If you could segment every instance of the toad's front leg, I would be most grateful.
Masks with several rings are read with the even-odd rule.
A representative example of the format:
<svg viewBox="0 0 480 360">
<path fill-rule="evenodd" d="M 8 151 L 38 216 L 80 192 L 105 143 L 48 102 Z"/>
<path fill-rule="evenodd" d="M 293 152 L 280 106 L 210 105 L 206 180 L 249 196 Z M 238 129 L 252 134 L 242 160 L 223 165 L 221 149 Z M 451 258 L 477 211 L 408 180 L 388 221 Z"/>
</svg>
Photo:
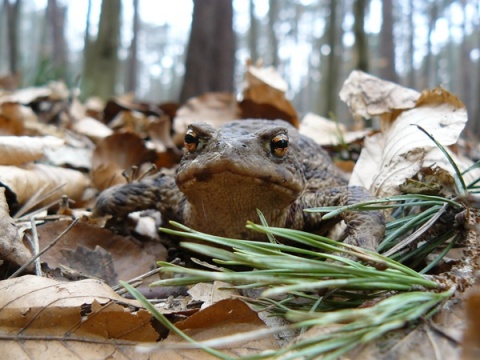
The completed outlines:
<svg viewBox="0 0 480 360">
<path fill-rule="evenodd" d="M 152 209 L 159 210 L 164 218 L 178 221 L 182 221 L 182 204 L 184 200 L 183 194 L 179 190 L 175 183 L 175 177 L 163 174 L 158 175 L 144 180 L 122 185 L 118 185 L 105 190 L 99 196 L 96 202 L 93 215 L 98 216 L 110 215 L 118 221 L 124 220 L 130 212 Z"/>
<path fill-rule="evenodd" d="M 377 246 L 384 236 L 385 232 L 385 222 L 384 217 L 380 211 L 344 211 L 338 218 L 326 221 L 322 220 L 322 213 L 305 212 L 297 211 L 300 215 L 290 217 L 294 221 L 289 225 L 295 228 L 324 234 L 327 231 L 336 223 L 344 219 L 347 226 L 343 234 L 339 240 L 344 240 L 344 243 L 358 246 L 366 249 L 375 251 Z M 327 189 L 307 192 L 300 197 L 294 205 L 298 209 L 305 209 L 317 207 L 334 206 L 342 206 L 351 205 L 356 203 L 373 199 L 373 197 L 365 188 L 358 186 L 339 186 Z"/>
</svg>

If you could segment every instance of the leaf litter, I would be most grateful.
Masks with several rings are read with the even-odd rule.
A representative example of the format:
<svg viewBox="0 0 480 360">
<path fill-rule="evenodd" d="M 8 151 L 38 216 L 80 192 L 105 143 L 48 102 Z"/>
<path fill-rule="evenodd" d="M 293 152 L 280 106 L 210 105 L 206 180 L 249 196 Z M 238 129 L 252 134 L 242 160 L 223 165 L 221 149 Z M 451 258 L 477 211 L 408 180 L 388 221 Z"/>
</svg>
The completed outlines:
<svg viewBox="0 0 480 360">
<path fill-rule="evenodd" d="M 353 134 L 335 123 L 330 125 L 310 115 L 300 123 L 294 109 L 285 97 L 286 88 L 274 70 L 249 63 L 242 98 L 238 101 L 233 94 L 205 94 L 182 106 L 177 104 L 153 105 L 137 103 L 129 98 L 112 99 L 105 106 L 96 100 L 80 104 L 61 84 L 15 92 L 0 100 L 0 130 L 7 135 L 14 135 L 20 152 L 12 156 L 13 164 L 1 168 L 0 177 L 7 195 L 2 218 L 0 246 L 3 272 L 9 273 L 31 259 L 35 252 L 27 238 L 37 238 L 39 250 L 44 249 L 71 223 L 60 200 L 64 194 L 73 210 L 91 207 L 97 191 L 125 181 L 121 174 L 133 166 L 141 168 L 153 163 L 161 168 L 174 166 L 180 157 L 177 148 L 187 123 L 208 117 L 214 119 L 215 125 L 240 117 L 283 118 L 318 138 L 328 138 L 333 147 L 351 143 L 365 136 L 362 153 L 350 181 L 369 187 L 379 196 L 399 194 L 399 186 L 419 173 L 435 166 L 452 174 L 451 166 L 432 141 L 411 124 L 420 125 L 444 146 L 455 145 L 467 119 L 463 105 L 454 95 L 441 88 L 419 93 L 359 72 L 352 72 L 340 94 L 356 117 L 379 117 L 384 131 L 376 134 L 365 128 Z M 7 357 L 60 358 L 75 356 L 82 358 L 157 358 L 200 359 L 213 357 L 198 349 L 189 348 L 177 335 L 169 334 L 140 303 L 117 295 L 110 286 L 118 290 L 118 281 L 130 279 L 140 289 L 160 276 L 153 269 L 156 261 L 165 260 L 171 245 L 163 239 L 147 237 L 139 240 L 100 228 L 101 222 L 81 215 L 77 223 L 40 257 L 43 277 L 26 275 L 0 282 L 0 308 L 1 350 Z M 448 356 L 468 358 L 478 353 L 477 322 L 478 287 L 450 299 L 434 317 L 411 328 L 391 332 L 390 338 L 368 344 L 350 353 L 356 358 L 397 358 L 409 353 L 408 358 L 431 356 Z M 171 321 L 197 341 L 204 341 L 265 328 L 265 322 L 241 300 L 238 291 L 225 291 L 229 284 L 198 284 L 187 292 L 156 294 L 156 308 L 165 312 Z M 70 163 L 71 170 L 48 164 L 48 152 L 41 147 L 64 146 L 74 148 L 83 142 L 93 155 L 90 162 Z M 280 347 L 272 335 L 242 344 L 222 345 L 222 349 L 231 356 L 244 357 L 276 350 Z M 35 224 L 22 241 L 13 214 L 39 192 L 47 193 L 53 190 L 53 194 L 25 210 L 23 218 Z M 50 108 L 62 108 L 60 116 L 32 111 L 39 102 L 50 102 Z M 21 142 L 21 136 L 31 136 L 44 142 L 29 148 L 30 141 Z M 48 211 L 29 216 L 29 211 L 52 205 Z M 378 351 L 389 343 L 393 338 L 396 344 L 386 353 Z M 455 158 L 463 169 L 472 164 L 469 160 Z M 139 352 L 136 345 L 149 342 L 160 344 L 141 346 L 147 353 Z M 308 332 L 303 336 L 313 340 L 319 335 Z M 452 281 L 463 279 L 461 273 L 451 275 Z M 130 147 L 128 137 L 133 139 L 135 151 L 129 152 Z M 127 227 L 135 229 L 133 216 Z M 147 136 L 157 142 L 150 147 Z M 466 287 L 470 288 L 476 282 L 472 278 Z M 153 273 L 144 279 L 144 273 Z M 327 129 L 328 136 L 321 135 Z"/>
</svg>

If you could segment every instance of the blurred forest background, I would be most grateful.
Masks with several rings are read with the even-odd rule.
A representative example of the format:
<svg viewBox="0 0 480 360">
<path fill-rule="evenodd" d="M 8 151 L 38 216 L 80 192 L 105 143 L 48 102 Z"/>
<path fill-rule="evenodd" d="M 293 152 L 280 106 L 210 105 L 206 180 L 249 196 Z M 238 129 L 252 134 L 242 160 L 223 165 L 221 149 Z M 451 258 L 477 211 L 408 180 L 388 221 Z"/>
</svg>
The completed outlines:
<svg viewBox="0 0 480 360">
<path fill-rule="evenodd" d="M 213 0 L 0 0 L 0 87 L 7 89 L 42 85 L 52 80 L 64 80 L 69 87 L 80 86 L 82 99 L 92 96 L 103 98 L 131 93 L 139 100 L 157 103 L 172 101 L 184 102 L 188 98 L 210 91 L 240 92 L 247 57 L 275 67 L 288 84 L 287 96 L 300 114 L 310 112 L 337 118 L 347 124 L 350 117 L 338 97 L 340 87 L 352 69 L 359 69 L 420 91 L 441 85 L 456 94 L 467 105 L 470 121 L 468 129 L 476 135 L 480 132 L 480 3 L 476 0 Z"/>
</svg>

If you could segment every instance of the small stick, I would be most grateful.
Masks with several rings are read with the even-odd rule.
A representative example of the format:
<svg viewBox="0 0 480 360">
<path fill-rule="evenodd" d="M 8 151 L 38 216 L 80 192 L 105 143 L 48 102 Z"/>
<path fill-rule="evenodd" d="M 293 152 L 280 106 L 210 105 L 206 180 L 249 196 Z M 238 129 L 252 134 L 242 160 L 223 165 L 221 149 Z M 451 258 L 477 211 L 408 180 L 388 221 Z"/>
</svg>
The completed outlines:
<svg viewBox="0 0 480 360">
<path fill-rule="evenodd" d="M 9 277 L 10 278 L 14 278 L 35 261 L 35 259 L 42 255 L 51 248 L 67 233 L 68 233 L 79 220 L 79 218 L 75 218 L 71 224 L 46 247 L 37 254 L 34 256 Z"/>
<path fill-rule="evenodd" d="M 31 216 L 30 219 L 32 230 L 33 241 L 32 242 L 34 255 L 35 261 L 34 259 L 35 267 L 35 272 L 37 276 L 42 276 L 41 263 L 40 264 L 39 245 L 39 241 L 35 220 L 35 216 Z"/>
</svg>

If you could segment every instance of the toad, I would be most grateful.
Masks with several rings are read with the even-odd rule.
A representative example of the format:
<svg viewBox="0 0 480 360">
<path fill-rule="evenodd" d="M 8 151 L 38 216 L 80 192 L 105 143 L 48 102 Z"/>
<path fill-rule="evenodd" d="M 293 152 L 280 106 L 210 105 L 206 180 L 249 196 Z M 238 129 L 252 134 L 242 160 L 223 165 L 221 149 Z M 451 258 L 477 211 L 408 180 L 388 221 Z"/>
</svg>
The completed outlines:
<svg viewBox="0 0 480 360">
<path fill-rule="evenodd" d="M 205 123 L 196 123 L 189 126 L 184 139 L 184 154 L 174 176 L 161 173 L 148 179 L 128 184 L 115 186 L 104 191 L 97 200 L 94 213 L 98 216 L 109 214 L 118 219 L 124 219 L 130 212 L 148 209 L 160 210 L 164 222 L 174 220 L 200 231 L 224 237 L 258 240 L 264 236 L 245 228 L 247 220 L 258 220 L 257 209 L 262 211 L 269 225 L 289 228 L 324 234 L 337 222 L 344 220 L 347 226 L 340 240 L 372 250 L 383 237 L 385 228 L 384 219 L 380 212 L 345 212 L 336 219 L 322 222 L 322 213 L 307 212 L 303 211 L 311 207 L 348 205 L 373 198 L 365 188 L 357 186 L 349 186 L 342 172 L 334 165 L 325 150 L 311 139 L 300 134 L 293 126 L 281 120 L 234 120 L 218 130 Z"/>
</svg>

